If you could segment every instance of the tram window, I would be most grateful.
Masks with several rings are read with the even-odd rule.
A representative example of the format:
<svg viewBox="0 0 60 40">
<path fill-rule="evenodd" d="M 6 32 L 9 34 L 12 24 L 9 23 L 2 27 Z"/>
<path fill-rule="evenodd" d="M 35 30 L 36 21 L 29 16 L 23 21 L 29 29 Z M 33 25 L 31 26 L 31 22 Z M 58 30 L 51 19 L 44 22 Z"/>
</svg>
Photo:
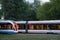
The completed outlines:
<svg viewBox="0 0 60 40">
<path fill-rule="evenodd" d="M 12 29 L 12 25 L 10 24 L 0 24 L 0 29 L 4 29 L 2 30 L 7 29 Z"/>
<path fill-rule="evenodd" d="M 38 30 L 42 30 L 42 28 L 43 26 L 39 24 L 35 24 L 37 25 L 34 25 L 34 29 Z"/>
<path fill-rule="evenodd" d="M 60 30 L 60 24 L 56 25 L 58 26 L 58 30 Z"/>
<path fill-rule="evenodd" d="M 18 24 L 18 29 L 25 29 L 25 24 Z"/>
<path fill-rule="evenodd" d="M 41 24 L 30 24 L 28 27 L 28 29 L 33 30 L 43 30 L 43 25 Z"/>
<path fill-rule="evenodd" d="M 30 24 L 28 27 L 28 29 L 33 30 L 39 30 L 40 26 L 37 24 Z"/>
<path fill-rule="evenodd" d="M 0 24 L 0 28 L 1 30 L 1 26 Z"/>
<path fill-rule="evenodd" d="M 37 30 L 41 29 L 40 25 L 38 24 L 37 23 L 36 28 Z"/>
<path fill-rule="evenodd" d="M 33 30 L 58 30 L 58 26 L 55 24 L 32 24 L 28 26 L 28 29 Z M 59 24 L 59 26 L 60 26 L 60 25 Z"/>
<path fill-rule="evenodd" d="M 43 25 L 43 29 L 46 30 L 47 30 L 47 25 Z"/>
<path fill-rule="evenodd" d="M 43 30 L 49 30 L 48 24 L 43 24 Z"/>
<path fill-rule="evenodd" d="M 36 27 L 36 23 L 34 26 L 35 31 L 37 28 Z"/>
<path fill-rule="evenodd" d="M 11 24 L 8 24 L 7 27 L 9 29 L 13 29 Z"/>
<path fill-rule="evenodd" d="M 29 24 L 28 27 L 29 30 L 33 30 L 34 29 L 34 25 L 33 24 Z"/>
<path fill-rule="evenodd" d="M 58 26 L 55 24 L 51 24 L 47 26 L 50 28 L 48 29 L 53 30 L 58 30 Z"/>
</svg>

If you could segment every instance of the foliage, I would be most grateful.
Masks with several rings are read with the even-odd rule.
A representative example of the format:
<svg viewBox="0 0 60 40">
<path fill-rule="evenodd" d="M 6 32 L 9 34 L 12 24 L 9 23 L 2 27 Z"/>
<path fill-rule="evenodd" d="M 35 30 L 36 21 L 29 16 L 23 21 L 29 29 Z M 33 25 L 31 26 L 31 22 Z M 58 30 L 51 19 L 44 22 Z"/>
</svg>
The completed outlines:
<svg viewBox="0 0 60 40">
<path fill-rule="evenodd" d="M 39 8 L 37 12 L 38 16 L 37 16 L 39 20 L 45 20 L 50 19 L 47 17 L 51 14 L 49 14 L 49 10 L 51 7 L 50 3 L 46 3 L 44 4 Z"/>
<path fill-rule="evenodd" d="M 34 12 L 35 10 L 37 20 L 39 19 L 37 17 L 39 16 L 37 11 L 38 11 L 41 5 L 40 0 L 34 0 Z"/>
<path fill-rule="evenodd" d="M 2 3 L 2 0 L 0 0 L 0 3 Z"/>
<path fill-rule="evenodd" d="M 25 2 L 24 0 L 5 0 L 1 1 L 2 3 L 2 8 L 3 6 L 1 13 L 3 11 L 5 15 L 5 19 L 19 20 L 54 20 L 58 19 L 56 20 L 60 19 L 60 0 L 50 0 L 50 2 L 46 2 L 45 4 L 41 5 L 40 4 L 39 0 L 34 0 L 34 3 L 30 4 L 29 2 Z M 0 15 L 1 15 L 1 14 L 0 13 Z"/>
<path fill-rule="evenodd" d="M 30 5 L 24 2 L 26 1 L 22 0 L 3 0 L 3 4 L 2 2 L 3 7 L 3 11 L 5 14 L 5 19 L 6 19 L 19 20 L 35 20 L 36 19 L 35 16 L 34 11 L 28 8 L 31 8 L 28 6 Z"/>
<path fill-rule="evenodd" d="M 51 0 L 51 4 L 52 6 L 50 10 L 50 13 L 52 13 L 53 17 L 51 18 L 56 19 L 60 19 L 60 0 Z"/>
<path fill-rule="evenodd" d="M 41 20 L 56 20 L 60 19 L 60 0 L 52 0 L 49 2 L 44 3 L 46 4 L 40 5 L 42 6 L 38 9 L 37 13 L 38 15 L 38 19 Z"/>
</svg>

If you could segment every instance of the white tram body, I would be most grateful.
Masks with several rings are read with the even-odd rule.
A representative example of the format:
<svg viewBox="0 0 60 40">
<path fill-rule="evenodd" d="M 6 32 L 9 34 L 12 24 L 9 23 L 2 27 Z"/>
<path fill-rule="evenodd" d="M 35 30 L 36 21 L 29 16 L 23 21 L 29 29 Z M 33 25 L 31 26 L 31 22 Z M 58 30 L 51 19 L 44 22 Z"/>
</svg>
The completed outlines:
<svg viewBox="0 0 60 40">
<path fill-rule="evenodd" d="M 14 22 L 10 20 L 0 20 L 0 33 L 7 34 L 11 34 L 18 33 L 17 29 L 16 31 L 17 27 L 16 27 Z"/>
<path fill-rule="evenodd" d="M 46 25 L 48 28 L 48 25 L 57 25 L 59 26 L 59 29 L 55 28 L 57 29 L 51 28 L 53 29 L 43 29 L 37 30 L 39 29 L 35 30 L 37 29 L 33 30 L 28 30 L 29 33 L 60 33 L 60 20 L 51 20 L 47 21 L 28 21 L 28 26 L 30 24 L 34 24 L 34 25 L 38 24 L 39 25 L 43 25 L 41 26 Z M 53 26 L 49 26 L 51 27 Z M 56 27 L 57 27 L 58 26 L 56 26 Z"/>
<path fill-rule="evenodd" d="M 60 20 L 47 20 L 45 21 L 15 21 L 18 25 L 19 26 L 18 31 L 19 32 L 24 32 L 22 33 L 26 32 L 26 24 L 27 24 L 27 29 L 28 33 L 60 33 Z M 27 23 L 26 23 L 26 22 L 27 22 Z"/>
</svg>

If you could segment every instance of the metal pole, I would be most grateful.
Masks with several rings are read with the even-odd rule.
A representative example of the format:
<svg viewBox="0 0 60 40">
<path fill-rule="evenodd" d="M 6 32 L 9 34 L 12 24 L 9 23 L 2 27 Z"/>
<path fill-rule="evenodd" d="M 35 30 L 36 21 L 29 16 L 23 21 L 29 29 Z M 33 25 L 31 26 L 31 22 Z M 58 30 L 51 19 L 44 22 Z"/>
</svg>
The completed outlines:
<svg viewBox="0 0 60 40">
<path fill-rule="evenodd" d="M 4 19 L 4 13 L 3 10 L 4 12 L 3 6 L 4 5 L 0 4 L 0 8 L 2 11 L 1 19 Z"/>
<path fill-rule="evenodd" d="M 2 4 L 2 17 L 3 21 L 5 17 L 4 11 L 4 8 Z"/>
<path fill-rule="evenodd" d="M 5 18 L 5 15 L 3 11 L 3 18 Z"/>
<path fill-rule="evenodd" d="M 5 16 L 4 15 L 4 11 L 1 17 L 1 19 L 3 19 L 4 21 Z"/>
</svg>

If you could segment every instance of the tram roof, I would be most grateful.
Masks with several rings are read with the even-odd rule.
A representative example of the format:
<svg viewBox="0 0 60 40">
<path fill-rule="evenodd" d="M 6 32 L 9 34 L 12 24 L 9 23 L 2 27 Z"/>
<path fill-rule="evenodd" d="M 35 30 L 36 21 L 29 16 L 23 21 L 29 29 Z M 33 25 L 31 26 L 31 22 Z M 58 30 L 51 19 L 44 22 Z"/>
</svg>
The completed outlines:
<svg viewBox="0 0 60 40">
<path fill-rule="evenodd" d="M 13 20 L 0 20 L 0 23 L 9 23 Z"/>
<path fill-rule="evenodd" d="M 45 21 L 28 21 L 28 24 L 60 24 L 60 20 L 47 20 Z"/>
<path fill-rule="evenodd" d="M 25 21 L 15 21 L 15 23 L 20 24 L 25 24 L 27 22 Z"/>
</svg>

